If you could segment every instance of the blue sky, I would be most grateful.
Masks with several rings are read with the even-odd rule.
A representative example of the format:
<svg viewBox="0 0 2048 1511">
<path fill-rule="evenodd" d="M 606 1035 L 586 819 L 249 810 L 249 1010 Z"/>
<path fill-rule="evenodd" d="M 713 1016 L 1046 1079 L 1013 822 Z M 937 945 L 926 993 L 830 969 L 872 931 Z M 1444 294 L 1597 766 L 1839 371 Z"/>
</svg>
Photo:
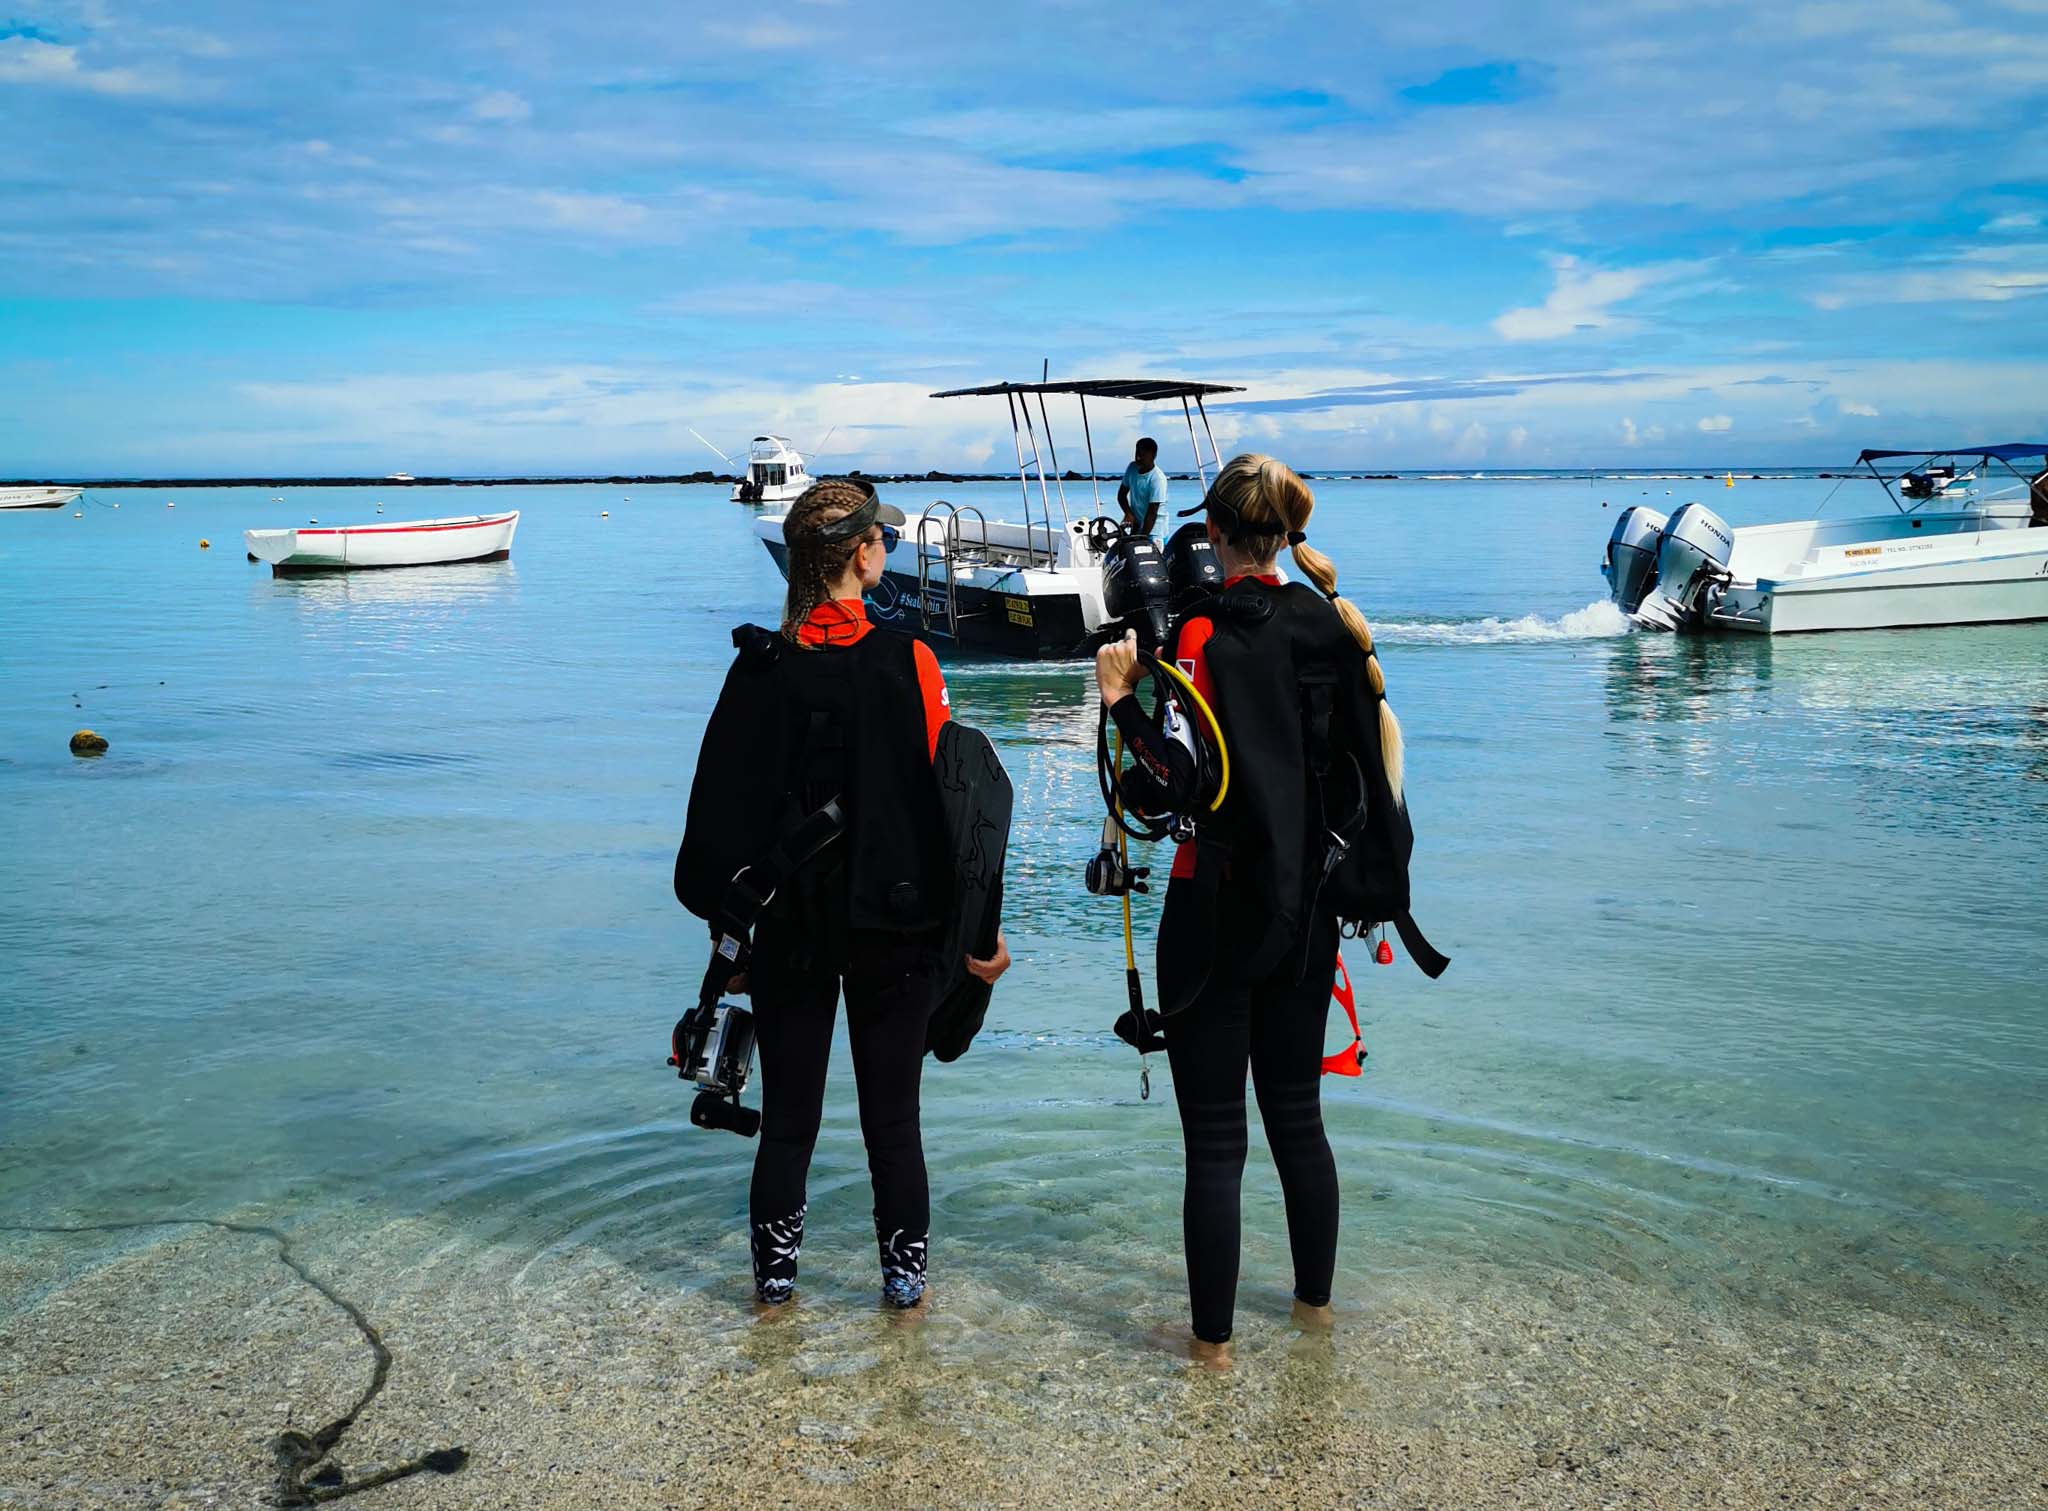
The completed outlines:
<svg viewBox="0 0 2048 1511">
<path fill-rule="evenodd" d="M 0 116 L 0 475 L 681 470 L 708 463 L 689 426 L 730 448 L 759 427 L 830 440 L 828 467 L 971 467 L 997 462 L 1008 425 L 988 401 L 929 401 L 929 391 L 1007 376 L 1178 374 L 1247 385 L 1244 404 L 1215 411 L 1224 447 L 1258 445 L 1307 467 L 1842 463 L 1860 447 L 2048 437 L 2048 0 L 1829 0 L 1769 4 L 1620 0 L 1555 7 L 1447 0 L 1394 17 L 1351 6 L 780 3 L 742 16 L 734 6 L 359 3 L 310 13 L 255 3 L 0 0 Z M 1165 419 L 1120 414 L 1102 426 L 1108 451 Z"/>
</svg>

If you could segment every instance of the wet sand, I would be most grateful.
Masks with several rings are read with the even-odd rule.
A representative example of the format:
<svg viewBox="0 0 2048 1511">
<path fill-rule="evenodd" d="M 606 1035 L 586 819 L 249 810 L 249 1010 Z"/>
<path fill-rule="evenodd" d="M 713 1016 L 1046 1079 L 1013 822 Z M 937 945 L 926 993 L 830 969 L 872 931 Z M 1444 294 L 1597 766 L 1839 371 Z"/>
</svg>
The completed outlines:
<svg viewBox="0 0 2048 1511">
<path fill-rule="evenodd" d="M 1100 1298 L 1101 1273 L 1044 1260 L 1047 1285 L 1071 1284 L 1072 1306 L 1054 1316 L 975 1283 L 970 1253 L 945 1254 L 928 1317 L 906 1321 L 874 1306 L 860 1254 L 806 1254 L 806 1295 L 788 1312 L 754 1318 L 737 1246 L 730 1279 L 702 1289 L 596 1250 L 551 1255 L 545 1268 L 476 1247 L 431 1219 L 403 1218 L 346 1230 L 329 1221 L 294 1233 L 303 1262 L 364 1309 L 396 1355 L 389 1384 L 335 1454 L 351 1477 L 440 1446 L 463 1445 L 472 1461 L 454 1476 L 423 1475 L 349 1498 L 356 1507 L 987 1506 L 1099 1505 L 1441 1507 L 1717 1506 L 1988 1507 L 2048 1505 L 2048 1363 L 2041 1293 L 2016 1275 L 1968 1306 L 1920 1293 L 1932 1283 L 1902 1275 L 1899 1312 L 1664 1282 L 1466 1268 L 1399 1276 L 1374 1298 L 1339 1298 L 1335 1333 L 1307 1336 L 1290 1327 L 1285 1293 L 1247 1274 L 1233 1372 L 1197 1371 L 1159 1345 L 1176 1297 L 1137 1317 Z M 0 1505 L 46 1508 L 256 1506 L 275 1493 L 270 1440 L 287 1426 L 309 1431 L 340 1413 L 369 1380 L 372 1354 L 344 1315 L 288 1272 L 263 1240 L 208 1230 L 122 1240 L 5 1234 L 0 1259 Z"/>
</svg>

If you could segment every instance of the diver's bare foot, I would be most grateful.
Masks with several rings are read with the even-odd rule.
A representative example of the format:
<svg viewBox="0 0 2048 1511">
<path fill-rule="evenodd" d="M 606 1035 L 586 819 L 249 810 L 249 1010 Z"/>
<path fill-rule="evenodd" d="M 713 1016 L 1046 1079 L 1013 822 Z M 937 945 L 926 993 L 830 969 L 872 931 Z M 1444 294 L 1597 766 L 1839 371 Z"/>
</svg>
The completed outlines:
<svg viewBox="0 0 2048 1511">
<path fill-rule="evenodd" d="M 780 1302 L 769 1302 L 757 1296 L 752 1300 L 751 1309 L 756 1320 L 762 1322 L 794 1316 L 796 1309 L 796 1297 L 793 1295 Z"/>
<path fill-rule="evenodd" d="M 1190 1338 L 1187 1342 L 1188 1357 L 1198 1367 L 1215 1372 L 1228 1372 L 1235 1366 L 1231 1341 L 1211 1342 L 1197 1338 Z"/>
<path fill-rule="evenodd" d="M 1305 1332 L 1333 1330 L 1336 1321 L 1333 1308 L 1330 1304 L 1312 1305 L 1297 1299 L 1293 1303 L 1291 1320 L 1296 1327 Z"/>
</svg>

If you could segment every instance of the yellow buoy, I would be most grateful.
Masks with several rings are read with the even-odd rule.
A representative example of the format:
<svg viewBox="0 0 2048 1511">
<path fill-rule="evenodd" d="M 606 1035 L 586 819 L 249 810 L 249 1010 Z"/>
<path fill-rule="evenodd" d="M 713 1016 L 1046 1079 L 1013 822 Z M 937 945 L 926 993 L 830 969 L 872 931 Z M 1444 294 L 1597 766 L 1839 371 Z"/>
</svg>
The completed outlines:
<svg viewBox="0 0 2048 1511">
<path fill-rule="evenodd" d="M 1724 486 L 1731 489 L 1734 485 L 1732 475 L 1732 471 L 1726 477 Z"/>
<path fill-rule="evenodd" d="M 210 548 L 210 540 L 203 538 L 199 541 L 199 546 L 202 550 Z"/>
</svg>

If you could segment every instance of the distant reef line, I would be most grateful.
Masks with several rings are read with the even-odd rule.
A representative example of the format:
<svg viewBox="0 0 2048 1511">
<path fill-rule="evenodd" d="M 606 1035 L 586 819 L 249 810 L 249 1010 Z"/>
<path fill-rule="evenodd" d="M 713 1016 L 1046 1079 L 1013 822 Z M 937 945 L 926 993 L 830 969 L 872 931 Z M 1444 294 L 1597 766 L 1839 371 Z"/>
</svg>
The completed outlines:
<svg viewBox="0 0 2048 1511">
<path fill-rule="evenodd" d="M 436 477 L 276 476 L 74 479 L 36 478 L 0 479 L 0 487 L 60 486 L 99 489 L 262 488 L 397 488 L 420 487 L 731 485 L 741 480 L 736 475 L 704 471 L 669 475 L 546 475 L 494 477 Z M 1482 474 L 1477 480 L 1639 480 L 1722 479 L 1724 474 L 1747 480 L 1761 480 L 1800 468 L 1727 474 L 1727 469 L 1694 472 L 1689 469 L 1646 470 L 1594 469 L 1523 474 L 1509 472 Z M 853 469 L 840 475 L 885 484 L 1017 482 L 1017 473 L 928 472 L 874 473 Z M 1364 472 L 1338 468 L 1303 471 L 1309 479 L 1385 481 L 1475 480 L 1474 474 L 1438 468 Z M 1117 483 L 1122 473 L 1090 475 L 1071 470 L 1046 474 L 1047 481 Z M 1195 481 L 1195 473 L 1173 472 L 1167 475 L 1174 480 Z M 1819 471 L 1819 478 L 1851 475 Z"/>
</svg>

